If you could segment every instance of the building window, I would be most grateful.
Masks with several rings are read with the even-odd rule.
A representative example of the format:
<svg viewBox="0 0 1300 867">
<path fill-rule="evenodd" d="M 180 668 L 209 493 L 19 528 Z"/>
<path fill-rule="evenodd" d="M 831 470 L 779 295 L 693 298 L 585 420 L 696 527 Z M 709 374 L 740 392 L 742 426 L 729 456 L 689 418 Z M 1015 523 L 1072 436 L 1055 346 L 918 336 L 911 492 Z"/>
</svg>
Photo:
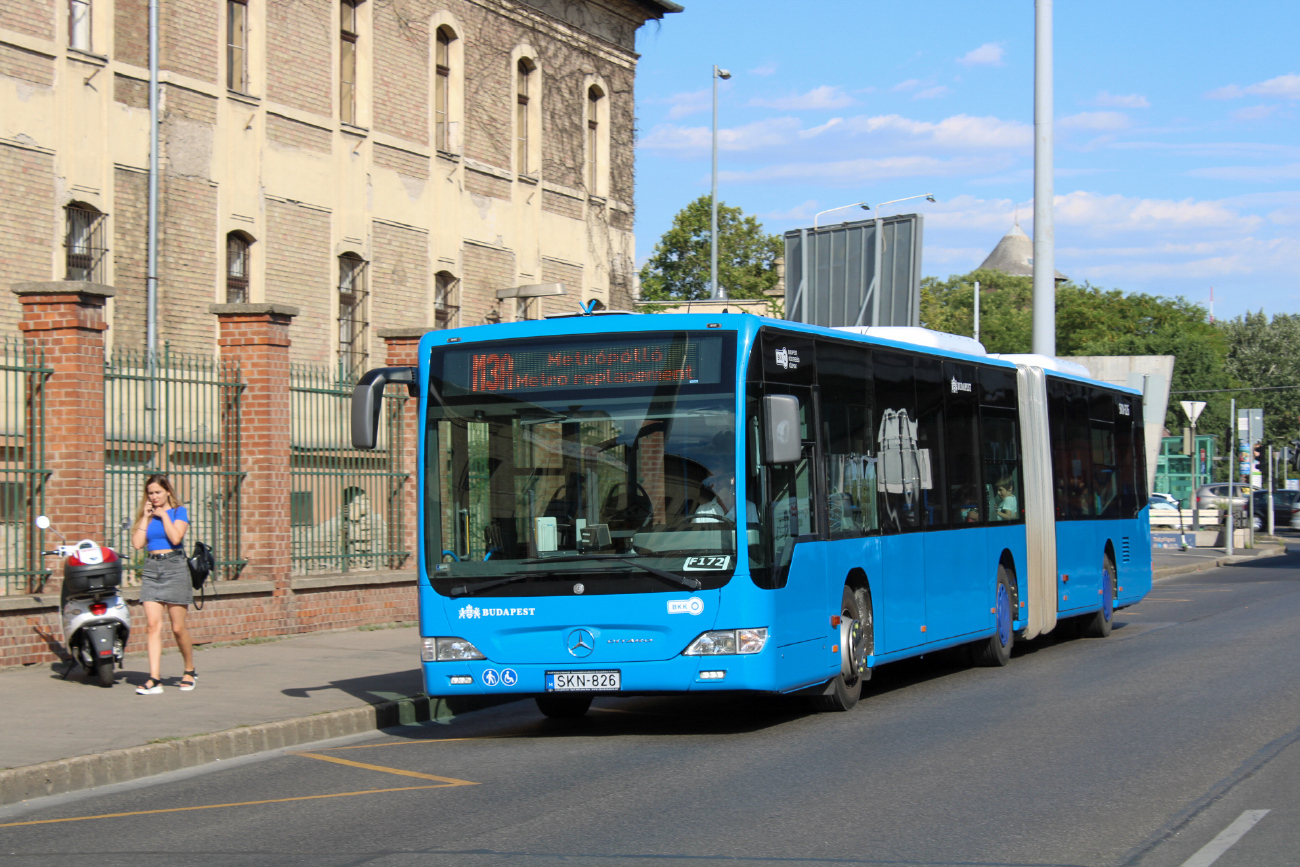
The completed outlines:
<svg viewBox="0 0 1300 867">
<path fill-rule="evenodd" d="M 604 95 L 600 87 L 594 85 L 588 88 L 587 136 L 587 186 L 589 195 L 597 195 L 599 188 L 599 146 L 600 126 L 599 119 L 602 99 Z"/>
<path fill-rule="evenodd" d="M 105 283 L 104 265 L 107 251 L 104 241 L 105 227 L 105 215 L 88 205 L 74 203 L 65 207 L 65 238 L 66 266 L 65 279 Z"/>
<path fill-rule="evenodd" d="M 367 347 L 368 332 L 366 262 L 357 255 L 349 253 L 339 257 L 338 309 L 339 345 L 338 351 L 341 373 L 346 379 L 355 380 L 364 370 L 368 356 Z"/>
<path fill-rule="evenodd" d="M 459 280 L 449 272 L 443 271 L 437 273 L 435 280 L 435 328 L 440 330 L 457 327 L 459 308 L 459 300 L 458 296 Z"/>
<path fill-rule="evenodd" d="M 227 236 L 227 273 L 226 304 L 242 304 L 249 302 L 249 262 L 250 242 L 246 235 L 235 231 Z"/>
<path fill-rule="evenodd" d="M 455 37 L 449 27 L 443 26 L 438 28 L 436 36 L 435 79 L 435 121 L 434 140 L 436 151 L 451 152 L 450 121 L 450 106 L 451 44 Z"/>
<path fill-rule="evenodd" d="M 314 524 L 314 502 L 313 491 L 307 490 L 301 491 L 291 491 L 290 498 L 290 524 L 294 527 L 308 527 Z"/>
<path fill-rule="evenodd" d="M 74 49 L 86 52 L 90 52 L 92 48 L 91 15 L 91 0 L 69 0 L 68 5 L 69 46 Z"/>
<path fill-rule="evenodd" d="M 356 89 L 357 83 L 358 8 L 361 0 L 340 0 L 340 61 L 339 86 L 340 118 L 342 122 L 357 125 Z"/>
<path fill-rule="evenodd" d="M 246 0 L 227 0 L 227 86 L 229 90 L 245 94 L 248 90 L 246 61 L 248 44 L 247 11 Z"/>
<path fill-rule="evenodd" d="M 516 166 L 518 174 L 528 174 L 529 168 L 530 103 L 535 67 L 532 61 L 522 57 L 517 64 L 516 129 Z"/>
</svg>

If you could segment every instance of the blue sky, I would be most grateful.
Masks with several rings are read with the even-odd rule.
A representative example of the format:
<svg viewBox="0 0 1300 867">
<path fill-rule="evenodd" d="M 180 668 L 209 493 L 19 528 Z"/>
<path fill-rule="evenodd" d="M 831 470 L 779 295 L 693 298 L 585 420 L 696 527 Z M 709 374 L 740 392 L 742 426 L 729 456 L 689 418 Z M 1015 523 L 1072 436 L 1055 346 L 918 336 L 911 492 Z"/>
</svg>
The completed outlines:
<svg viewBox="0 0 1300 867">
<path fill-rule="evenodd" d="M 1008 230 L 1014 218 L 1032 235 L 1034 6 L 1032 0 L 803 0 L 680 0 L 687 10 L 643 27 L 638 40 L 637 265 L 642 265 L 680 208 L 710 189 L 711 65 L 733 73 L 719 88 L 719 200 L 756 216 L 770 233 L 811 225 L 815 212 L 862 200 L 874 203 L 930 192 L 938 198 L 890 205 L 881 214 L 915 211 L 925 214 L 924 274 L 945 277 L 974 269 Z M 1300 313 L 1300 0 L 1253 0 L 1248 4 L 1183 0 L 1058 0 L 1054 5 L 1056 267 L 1079 283 L 1190 299 L 1208 307 L 1213 286 L 1215 318 L 1232 318 L 1245 312 Z M 869 216 L 854 208 L 823 216 L 821 223 Z"/>
</svg>

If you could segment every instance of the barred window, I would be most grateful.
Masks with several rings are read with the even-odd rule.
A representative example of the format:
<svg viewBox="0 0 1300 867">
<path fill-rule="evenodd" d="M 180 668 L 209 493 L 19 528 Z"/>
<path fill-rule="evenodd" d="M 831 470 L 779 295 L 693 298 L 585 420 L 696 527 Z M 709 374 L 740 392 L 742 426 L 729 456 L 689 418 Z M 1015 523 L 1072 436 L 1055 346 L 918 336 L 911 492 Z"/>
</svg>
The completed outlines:
<svg viewBox="0 0 1300 867">
<path fill-rule="evenodd" d="M 367 286 L 366 261 L 352 252 L 339 256 L 338 313 L 339 343 L 338 348 L 340 368 L 344 377 L 355 380 L 364 370 L 368 356 Z"/>
<path fill-rule="evenodd" d="M 92 51 L 91 8 L 91 0 L 69 0 L 68 6 L 69 46 L 80 51 L 88 52 Z"/>
<path fill-rule="evenodd" d="M 227 0 L 227 86 L 229 90 L 244 93 L 248 92 L 247 71 L 247 59 L 248 39 L 247 18 L 248 12 L 246 0 Z"/>
<path fill-rule="evenodd" d="M 87 204 L 73 203 L 65 207 L 65 241 L 66 263 L 65 279 L 79 281 L 106 282 L 105 265 L 107 249 L 105 245 L 105 215 Z"/>
<path fill-rule="evenodd" d="M 357 107 L 356 103 L 357 73 L 358 8 L 362 0 L 340 0 L 340 46 L 339 91 L 340 117 L 342 122 L 355 125 L 357 121 Z"/>
<path fill-rule="evenodd" d="M 516 128 L 516 169 L 518 174 L 527 174 L 529 170 L 530 101 L 533 75 L 535 64 L 527 58 L 521 58 L 517 65 Z"/>
<path fill-rule="evenodd" d="M 456 38 L 449 27 L 441 26 L 436 33 L 434 98 L 435 128 L 434 143 L 437 150 L 444 152 L 451 152 L 450 119 L 451 42 Z"/>
<path fill-rule="evenodd" d="M 248 237 L 238 232 L 232 232 L 227 237 L 227 277 L 226 304 L 240 304 L 249 302 L 250 244 Z"/>
<path fill-rule="evenodd" d="M 598 86 L 593 85 L 588 90 L 587 149 L 587 178 L 588 194 L 597 195 L 599 188 L 599 141 L 600 129 L 599 118 L 600 102 L 604 94 Z"/>
<path fill-rule="evenodd" d="M 439 330 L 457 327 L 459 308 L 459 280 L 452 273 L 445 271 L 440 271 L 435 278 L 435 328 Z"/>
</svg>

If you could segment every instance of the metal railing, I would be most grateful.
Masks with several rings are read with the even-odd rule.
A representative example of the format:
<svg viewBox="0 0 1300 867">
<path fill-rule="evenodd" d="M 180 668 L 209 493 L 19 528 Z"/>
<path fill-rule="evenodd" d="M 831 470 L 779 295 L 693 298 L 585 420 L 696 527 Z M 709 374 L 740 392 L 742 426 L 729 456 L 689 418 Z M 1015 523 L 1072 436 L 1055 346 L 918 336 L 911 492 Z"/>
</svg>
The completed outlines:
<svg viewBox="0 0 1300 867">
<path fill-rule="evenodd" d="M 389 390 L 385 398 L 376 450 L 365 451 L 352 448 L 350 436 L 350 405 L 354 381 L 338 369 L 294 365 L 290 372 L 291 428 L 291 568 L 294 574 L 364 571 L 401 568 L 413 553 L 406 548 L 402 531 L 405 521 L 404 492 L 411 476 L 403 465 L 404 431 L 400 421 L 408 398 L 404 391 Z"/>
<path fill-rule="evenodd" d="M 235 579 L 245 564 L 241 555 L 240 518 L 242 483 L 240 408 L 244 384 L 236 361 L 183 355 L 166 348 L 151 361 L 147 352 L 118 350 L 105 362 L 104 383 L 105 442 L 105 541 L 125 556 L 133 568 L 127 581 L 137 581 L 142 555 L 131 548 L 131 527 L 142 506 L 145 479 L 153 473 L 165 473 L 189 514 L 190 528 L 186 538 L 187 552 L 196 540 L 211 545 L 218 563 L 213 579 Z"/>
<path fill-rule="evenodd" d="M 50 573 L 40 554 L 40 535 L 34 526 L 34 518 L 44 511 L 44 488 L 50 472 L 45 463 L 45 415 L 44 384 L 53 371 L 45 366 L 42 350 L 17 339 L 0 340 L 0 595 L 17 595 L 39 592 Z"/>
</svg>

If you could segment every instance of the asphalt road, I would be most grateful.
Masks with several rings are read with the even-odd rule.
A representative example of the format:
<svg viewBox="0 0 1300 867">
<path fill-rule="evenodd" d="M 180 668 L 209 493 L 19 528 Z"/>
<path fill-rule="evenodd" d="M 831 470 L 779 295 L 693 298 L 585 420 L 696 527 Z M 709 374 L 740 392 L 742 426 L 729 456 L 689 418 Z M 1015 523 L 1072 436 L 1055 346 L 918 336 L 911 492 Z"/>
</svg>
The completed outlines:
<svg viewBox="0 0 1300 867">
<path fill-rule="evenodd" d="M 1020 645 L 1006 669 L 973 669 L 949 653 L 881 668 L 858 709 L 846 714 L 814 714 L 792 699 L 600 699 L 586 719 L 567 722 L 544 720 L 529 701 L 513 703 L 436 724 L 264 756 L 206 772 L 193 772 L 0 810 L 0 865 L 353 865 L 768 864 L 779 865 L 1132 865 L 1145 867 L 1245 867 L 1296 863 L 1300 855 L 1300 555 L 1162 581 L 1143 604 L 1117 614 L 1117 628 L 1107 640 L 1040 640 Z"/>
</svg>

